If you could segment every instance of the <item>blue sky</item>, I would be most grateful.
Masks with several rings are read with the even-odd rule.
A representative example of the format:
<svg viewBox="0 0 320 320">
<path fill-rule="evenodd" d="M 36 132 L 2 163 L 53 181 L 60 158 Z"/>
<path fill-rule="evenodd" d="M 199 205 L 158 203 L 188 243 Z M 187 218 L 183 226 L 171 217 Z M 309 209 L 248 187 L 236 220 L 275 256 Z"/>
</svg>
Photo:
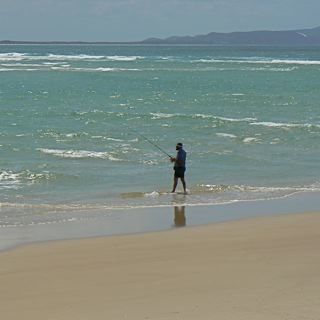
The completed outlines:
<svg viewBox="0 0 320 320">
<path fill-rule="evenodd" d="M 316 27 L 320 25 L 319 13 L 320 9 L 320 0 L 0 0 L 0 39 L 41 41 L 46 40 L 53 40 L 114 41 L 131 41 L 142 40 L 149 37 L 158 37 L 162 38 L 174 35 L 188 35 L 205 34 L 213 31 L 220 32 L 261 30 L 285 30 Z"/>
</svg>

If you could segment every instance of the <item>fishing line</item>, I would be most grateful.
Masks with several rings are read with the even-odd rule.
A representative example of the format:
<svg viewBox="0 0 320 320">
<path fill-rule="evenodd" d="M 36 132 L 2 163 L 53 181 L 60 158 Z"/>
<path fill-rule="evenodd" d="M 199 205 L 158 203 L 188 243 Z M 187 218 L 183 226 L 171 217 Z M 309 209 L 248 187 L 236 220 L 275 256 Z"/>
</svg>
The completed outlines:
<svg viewBox="0 0 320 320">
<path fill-rule="evenodd" d="M 172 156 L 170 155 L 159 146 L 148 138 L 133 128 L 125 124 L 121 124 L 126 127 L 131 131 L 137 134 L 143 138 L 144 140 L 148 142 L 159 150 L 164 154 L 170 158 L 172 158 Z"/>
</svg>

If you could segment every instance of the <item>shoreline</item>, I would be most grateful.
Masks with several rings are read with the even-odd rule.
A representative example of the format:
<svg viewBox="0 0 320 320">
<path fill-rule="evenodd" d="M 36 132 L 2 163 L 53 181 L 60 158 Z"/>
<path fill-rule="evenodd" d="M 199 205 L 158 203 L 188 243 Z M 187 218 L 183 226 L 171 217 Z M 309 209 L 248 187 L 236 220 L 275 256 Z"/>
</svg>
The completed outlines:
<svg viewBox="0 0 320 320">
<path fill-rule="evenodd" d="M 320 257 L 318 253 L 319 245 L 320 213 L 308 213 L 277 216 L 264 216 L 188 228 L 179 228 L 176 232 L 169 231 L 88 239 L 73 240 L 34 244 L 0 253 L 0 285 L 1 313 L 5 319 L 41 320 L 45 318 L 49 320 L 89 319 L 161 319 L 165 320 L 184 319 L 254 320 L 258 318 L 264 320 L 302 319 L 313 320 L 319 316 Z"/>
<path fill-rule="evenodd" d="M 108 210 L 103 211 L 99 210 L 83 211 L 78 212 L 77 219 L 71 219 L 71 221 L 64 220 L 60 223 L 36 224 L 19 227 L 5 227 L 1 228 L 0 240 L 0 252 L 11 250 L 21 246 L 37 243 L 66 240 L 87 239 L 101 237 L 117 236 L 133 234 L 140 234 L 171 230 L 177 228 L 198 226 L 265 216 L 273 216 L 291 214 L 319 212 L 320 204 L 319 192 L 304 192 L 281 198 L 265 200 L 243 201 L 234 202 L 234 203 L 207 205 L 190 205 L 178 204 L 166 207 L 139 208 Z"/>
</svg>

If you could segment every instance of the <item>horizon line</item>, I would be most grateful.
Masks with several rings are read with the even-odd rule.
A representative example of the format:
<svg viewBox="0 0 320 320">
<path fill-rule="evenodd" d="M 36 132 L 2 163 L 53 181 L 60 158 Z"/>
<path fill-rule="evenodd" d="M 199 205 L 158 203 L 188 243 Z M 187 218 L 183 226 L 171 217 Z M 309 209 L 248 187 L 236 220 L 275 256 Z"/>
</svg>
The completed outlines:
<svg viewBox="0 0 320 320">
<path fill-rule="evenodd" d="M 295 29 L 279 30 L 270 30 L 266 29 L 262 30 L 241 31 L 219 32 L 211 31 L 207 33 L 203 34 L 180 36 L 171 36 L 163 38 L 153 37 L 149 37 L 142 40 L 130 41 L 111 41 L 103 40 L 97 41 L 75 40 L 14 40 L 6 39 L 0 40 L 0 44 L 9 44 L 13 43 L 30 44 L 143 44 L 145 40 L 154 39 L 165 40 L 172 37 L 195 37 L 201 35 L 208 35 L 211 33 L 223 34 L 228 35 L 226 34 L 241 33 L 266 32 L 291 32 L 307 30 L 311 30 L 315 29 L 320 28 L 320 25 L 315 27 Z"/>
</svg>

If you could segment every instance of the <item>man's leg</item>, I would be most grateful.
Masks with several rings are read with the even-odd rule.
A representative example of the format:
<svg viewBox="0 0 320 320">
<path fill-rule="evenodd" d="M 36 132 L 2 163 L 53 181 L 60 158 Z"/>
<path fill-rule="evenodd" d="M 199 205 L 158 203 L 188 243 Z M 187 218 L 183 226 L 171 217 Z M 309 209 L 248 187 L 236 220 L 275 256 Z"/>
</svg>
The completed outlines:
<svg viewBox="0 0 320 320">
<path fill-rule="evenodd" d="M 183 184 L 184 193 L 187 193 L 186 187 L 186 183 L 184 178 L 185 177 L 181 178 L 182 186 Z"/>
<path fill-rule="evenodd" d="M 172 193 L 175 192 L 178 182 L 178 178 L 176 177 L 174 177 L 174 182 L 172 192 L 171 190 Z"/>
</svg>

